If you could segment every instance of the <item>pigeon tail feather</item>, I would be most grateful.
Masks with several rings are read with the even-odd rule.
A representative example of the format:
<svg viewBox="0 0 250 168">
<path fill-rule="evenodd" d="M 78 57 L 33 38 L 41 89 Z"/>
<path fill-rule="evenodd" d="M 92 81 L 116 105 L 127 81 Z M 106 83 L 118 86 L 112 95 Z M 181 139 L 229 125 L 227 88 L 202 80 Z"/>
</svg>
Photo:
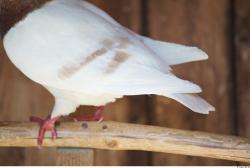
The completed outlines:
<svg viewBox="0 0 250 168">
<path fill-rule="evenodd" d="M 139 36 L 142 41 L 159 56 L 169 65 L 175 65 L 180 64 L 197 61 L 206 60 L 208 59 L 208 55 L 203 51 L 200 49 L 196 47 L 191 47 L 177 44 L 173 43 L 164 42 L 150 39 L 150 38 Z"/>
<path fill-rule="evenodd" d="M 209 112 L 215 111 L 215 108 L 203 99 L 197 95 L 193 94 L 185 94 L 179 93 L 181 94 L 165 94 L 164 96 L 168 97 L 177 101 L 187 107 L 193 111 L 197 113 L 205 114 L 209 114 Z"/>
</svg>

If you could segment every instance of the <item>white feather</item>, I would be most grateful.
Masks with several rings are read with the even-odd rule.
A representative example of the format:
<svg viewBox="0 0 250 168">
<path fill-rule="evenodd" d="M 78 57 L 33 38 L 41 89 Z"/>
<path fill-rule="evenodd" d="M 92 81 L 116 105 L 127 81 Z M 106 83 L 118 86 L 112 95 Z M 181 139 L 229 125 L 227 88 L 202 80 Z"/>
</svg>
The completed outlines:
<svg viewBox="0 0 250 168">
<path fill-rule="evenodd" d="M 215 111 L 215 108 L 206 102 L 205 100 L 198 96 L 193 94 L 166 94 L 164 95 L 175 100 L 181 103 L 185 106 L 192 110 L 192 111 L 203 114 L 209 114 L 209 112 L 214 111 Z"/>
<path fill-rule="evenodd" d="M 146 37 L 140 36 L 138 37 L 141 38 L 148 47 L 149 47 L 157 54 L 167 63 L 170 65 L 182 64 L 184 63 L 196 61 L 204 60 L 208 59 L 208 55 L 200 49 L 196 47 L 191 47 L 177 44 L 173 43 L 164 42 L 151 39 Z"/>
<path fill-rule="evenodd" d="M 161 95 L 165 93 L 172 95 L 184 93 L 197 93 L 201 92 L 201 88 L 193 83 L 179 79 L 171 73 L 171 69 L 169 65 L 173 64 L 186 62 L 194 60 L 200 60 L 206 57 L 199 52 L 192 49 L 177 45 L 154 41 L 143 37 L 144 41 L 139 36 L 123 27 L 104 12 L 96 7 L 84 1 L 78 0 L 55 0 L 48 3 L 41 8 L 31 13 L 23 20 L 13 27 L 4 38 L 4 46 L 9 57 L 14 64 L 27 76 L 34 81 L 44 86 L 55 96 L 56 102 L 52 116 L 60 115 L 66 115 L 74 111 L 74 109 L 80 105 L 91 105 L 98 106 L 113 102 L 118 98 L 128 95 L 141 95 L 152 94 Z M 120 62 L 118 66 L 110 73 L 106 73 L 108 68 L 114 66 L 118 52 L 125 54 L 127 59 Z M 73 69 L 70 76 L 61 77 L 60 72 L 64 68 L 69 69 Z M 106 40 L 112 40 L 112 46 L 107 47 L 102 43 Z M 94 57 L 92 61 L 89 57 L 97 52 L 102 56 Z M 126 45 L 121 48 L 124 39 L 127 40 Z M 89 60 L 89 63 L 83 64 L 83 60 Z M 187 58 L 181 58 L 187 53 Z"/>
</svg>

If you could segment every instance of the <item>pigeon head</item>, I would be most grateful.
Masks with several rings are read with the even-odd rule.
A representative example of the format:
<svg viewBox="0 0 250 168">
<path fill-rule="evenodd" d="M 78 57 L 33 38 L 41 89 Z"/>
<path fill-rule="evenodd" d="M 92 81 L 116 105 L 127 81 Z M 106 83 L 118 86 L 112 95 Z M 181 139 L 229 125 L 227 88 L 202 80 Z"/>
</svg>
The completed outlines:
<svg viewBox="0 0 250 168">
<path fill-rule="evenodd" d="M 1 0 L 0 7 L 0 26 L 1 36 L 3 37 L 8 31 L 8 30 L 18 22 L 24 18 L 25 18 L 26 15 L 38 8 L 39 8 L 49 0 Z"/>
</svg>

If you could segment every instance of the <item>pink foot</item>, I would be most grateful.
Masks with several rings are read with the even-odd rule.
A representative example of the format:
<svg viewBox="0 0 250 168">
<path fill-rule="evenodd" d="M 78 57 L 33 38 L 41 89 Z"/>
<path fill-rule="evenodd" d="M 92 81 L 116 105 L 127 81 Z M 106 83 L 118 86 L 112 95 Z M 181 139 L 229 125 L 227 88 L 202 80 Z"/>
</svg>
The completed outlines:
<svg viewBox="0 0 250 168">
<path fill-rule="evenodd" d="M 102 114 L 104 110 L 105 107 L 104 106 L 100 106 L 94 114 L 93 116 L 79 116 L 74 118 L 74 121 L 96 121 L 100 122 L 103 121 L 104 118 Z"/>
<path fill-rule="evenodd" d="M 30 117 L 30 121 L 33 122 L 35 122 L 39 124 L 40 126 L 39 132 L 37 140 L 38 145 L 41 146 L 43 142 L 44 136 L 47 130 L 51 131 L 51 135 L 53 140 L 55 140 L 57 137 L 57 132 L 55 127 L 55 123 L 60 117 L 60 116 L 53 118 L 50 117 L 52 116 L 48 116 L 46 119 L 42 119 L 37 117 Z"/>
</svg>

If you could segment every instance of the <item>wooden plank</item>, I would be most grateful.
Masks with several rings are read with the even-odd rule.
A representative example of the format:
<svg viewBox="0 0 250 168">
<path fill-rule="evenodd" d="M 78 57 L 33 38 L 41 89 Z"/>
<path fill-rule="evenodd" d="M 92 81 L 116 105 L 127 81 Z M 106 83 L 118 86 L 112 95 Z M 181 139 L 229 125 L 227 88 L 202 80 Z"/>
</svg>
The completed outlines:
<svg viewBox="0 0 250 168">
<path fill-rule="evenodd" d="M 92 149 L 88 149 L 70 148 L 58 148 L 57 151 L 57 158 L 56 165 L 59 166 L 93 166 L 94 164 L 94 150 Z"/>
<path fill-rule="evenodd" d="M 208 53 L 210 57 L 209 61 L 181 65 L 174 67 L 174 73 L 183 78 L 193 81 L 201 86 L 204 90 L 202 96 L 217 108 L 217 112 L 213 113 L 208 116 L 201 115 L 192 113 L 181 105 L 171 100 L 159 97 L 154 97 L 154 112 L 151 117 L 153 124 L 183 129 L 200 130 L 213 132 L 230 134 L 234 133 L 234 122 L 230 96 L 231 98 L 232 94 L 230 76 L 230 49 L 231 45 L 230 32 L 230 0 L 149 0 L 148 9 L 149 7 L 149 20 L 150 26 L 149 31 L 151 36 L 157 39 L 179 43 L 188 45 L 192 45 L 200 47 Z M 160 154 L 153 154 L 153 165 L 231 165 L 235 163 L 229 162 L 191 157 L 184 157 Z"/>
<path fill-rule="evenodd" d="M 235 0 L 235 14 L 234 12 L 235 23 L 234 27 L 235 31 L 235 35 L 234 39 L 236 51 L 234 60 L 235 66 L 236 92 L 237 106 L 237 127 L 238 135 L 250 137 L 250 125 L 248 119 L 250 116 L 249 110 L 250 98 L 250 65 L 249 67 L 250 61 L 250 45 L 249 47 L 250 41 L 250 6 L 248 0 Z M 246 165 L 245 163 L 241 165 Z"/>
<path fill-rule="evenodd" d="M 18 165 L 23 163 L 23 159 L 24 155 L 23 154 L 23 150 L 20 150 L 16 148 L 11 148 L 13 149 L 7 148 L 1 148 L 0 151 L 0 165 L 7 166 L 14 165 Z M 4 97 L 2 97 L 3 95 L 3 88 L 2 90 L 4 83 L 3 79 L 4 73 L 4 67 L 6 64 L 6 60 L 7 60 L 4 54 L 4 51 L 2 45 L 2 40 L 0 36 L 0 93 L 1 97 L 0 102 L 0 111 L 4 111 L 2 110 L 3 106 L 3 101 Z M 9 155 L 12 154 L 12 156 L 19 156 L 15 158 L 17 159 L 10 158 Z M 6 120 L 5 119 L 1 114 L 0 119 L 2 121 Z"/>
<path fill-rule="evenodd" d="M 49 133 L 47 133 L 44 140 L 43 147 L 66 147 L 99 149 L 114 150 L 136 150 L 160 152 L 204 157 L 240 161 L 250 163 L 250 139 L 233 136 L 213 134 L 209 133 L 194 131 L 189 131 L 165 128 L 163 127 L 134 124 L 111 122 L 105 122 L 101 123 L 91 122 L 84 123 L 78 122 L 62 122 L 57 126 L 58 134 L 58 139 L 52 140 Z M 36 135 L 39 128 L 36 124 L 27 122 L 20 123 L 14 122 L 2 122 L 0 125 L 0 147 L 10 146 L 15 147 L 33 147 L 37 146 Z M 80 155 L 77 154 L 77 150 L 68 150 L 63 149 L 62 156 L 59 156 L 59 161 L 69 164 L 78 163 L 85 160 L 79 160 Z M 92 152 L 85 152 L 80 150 L 80 153 L 89 153 L 88 157 L 92 157 Z M 66 155 L 73 155 L 66 159 Z M 79 161 L 70 160 L 74 158 Z"/>
<path fill-rule="evenodd" d="M 249 108 L 250 100 L 250 65 L 249 67 L 250 61 L 250 45 L 249 47 L 250 41 L 250 8 L 249 1 L 247 0 L 236 0 L 235 3 L 235 33 L 236 59 L 235 57 L 236 65 L 236 73 L 237 79 L 236 77 L 237 95 L 237 104 L 238 110 L 237 108 L 238 120 L 238 134 L 241 135 L 245 136 L 250 137 L 250 124 L 248 119 L 250 118 Z"/>
</svg>

